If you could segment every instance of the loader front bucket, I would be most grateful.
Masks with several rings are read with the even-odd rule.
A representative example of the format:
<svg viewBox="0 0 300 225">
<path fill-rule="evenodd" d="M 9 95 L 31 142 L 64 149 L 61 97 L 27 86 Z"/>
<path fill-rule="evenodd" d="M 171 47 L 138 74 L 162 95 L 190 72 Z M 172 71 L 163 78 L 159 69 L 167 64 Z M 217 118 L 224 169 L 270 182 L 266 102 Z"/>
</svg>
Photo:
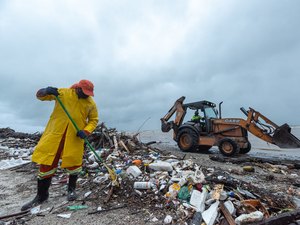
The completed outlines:
<svg viewBox="0 0 300 225">
<path fill-rule="evenodd" d="M 291 133 L 291 129 L 289 125 L 287 124 L 283 124 L 283 125 L 279 127 L 276 129 L 272 138 L 275 145 L 279 146 L 281 148 L 300 148 L 300 140 L 292 134 Z"/>
</svg>

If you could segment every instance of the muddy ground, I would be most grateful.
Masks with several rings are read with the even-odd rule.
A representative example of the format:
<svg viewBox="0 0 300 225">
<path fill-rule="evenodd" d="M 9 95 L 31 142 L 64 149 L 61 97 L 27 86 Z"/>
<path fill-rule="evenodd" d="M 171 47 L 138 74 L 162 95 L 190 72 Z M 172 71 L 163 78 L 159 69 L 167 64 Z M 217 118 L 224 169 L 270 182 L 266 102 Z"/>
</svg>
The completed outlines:
<svg viewBox="0 0 300 225">
<path fill-rule="evenodd" d="M 162 224 L 166 215 L 175 212 L 162 207 L 147 207 L 150 201 L 146 196 L 137 198 L 129 205 L 125 206 L 123 199 L 119 194 L 124 192 L 116 192 L 112 197 L 109 203 L 105 204 L 102 199 L 98 201 L 92 200 L 87 200 L 83 202 L 89 208 L 75 211 L 70 211 L 63 207 L 57 207 L 66 201 L 66 184 L 53 184 L 50 188 L 50 197 L 47 203 L 42 205 L 42 209 L 52 208 L 51 213 L 47 213 L 36 216 L 25 216 L 17 220 L 19 224 L 108 224 L 112 225 L 131 224 Z M 184 153 L 178 150 L 174 143 L 169 142 L 169 138 L 156 138 L 159 143 L 153 145 L 154 147 L 166 153 L 174 155 L 179 158 L 190 159 L 202 167 L 204 172 L 207 168 L 212 168 L 216 171 L 223 171 L 238 179 L 252 184 L 259 188 L 265 189 L 270 193 L 277 193 L 293 199 L 300 199 L 300 193 L 299 180 L 300 172 L 299 168 L 289 168 L 285 165 L 274 168 L 270 168 L 268 164 L 252 162 L 237 164 L 213 161 L 209 158 L 213 155 L 218 156 L 219 153 L 216 147 L 205 153 L 193 152 Z M 28 164 L 23 169 L 11 170 L 2 170 L 0 174 L 0 217 L 5 215 L 19 212 L 22 205 L 34 197 L 36 189 L 36 169 L 34 165 Z M 259 149 L 253 145 L 253 150 L 247 156 L 238 156 L 241 158 L 256 156 L 260 156 L 264 158 L 269 158 L 268 153 L 259 153 Z M 272 158 L 291 159 L 300 165 L 300 160 L 297 154 L 294 158 L 290 156 L 284 157 L 282 151 L 275 149 L 275 152 L 280 151 L 281 152 Z M 87 214 L 93 211 L 100 206 L 104 209 L 116 207 L 121 207 L 121 208 L 94 214 Z M 254 172 L 248 172 L 243 170 L 244 165 L 250 165 L 254 168 Z M 157 135 L 151 138 L 151 133 L 146 135 L 143 141 L 154 140 Z M 71 218 L 61 218 L 57 215 L 61 213 L 66 214 L 71 213 Z M 81 197 L 89 190 L 85 189 L 79 188 L 79 194 Z M 81 205 L 82 201 L 75 202 Z M 265 151 L 265 149 L 260 150 Z"/>
</svg>

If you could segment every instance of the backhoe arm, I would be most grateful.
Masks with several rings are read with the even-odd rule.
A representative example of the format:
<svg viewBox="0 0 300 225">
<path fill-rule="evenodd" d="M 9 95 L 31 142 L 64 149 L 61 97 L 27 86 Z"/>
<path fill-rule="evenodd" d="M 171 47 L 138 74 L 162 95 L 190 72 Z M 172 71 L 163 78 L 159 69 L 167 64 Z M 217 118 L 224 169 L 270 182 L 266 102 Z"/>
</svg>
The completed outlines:
<svg viewBox="0 0 300 225">
<path fill-rule="evenodd" d="M 172 128 L 176 128 L 177 127 L 182 123 L 183 117 L 185 115 L 185 111 L 182 106 L 185 99 L 185 96 L 182 96 L 182 97 L 176 100 L 174 104 L 168 112 L 162 119 L 161 117 L 161 129 L 163 132 L 167 132 L 171 130 Z M 173 116 L 176 111 L 176 116 L 174 121 L 167 122 Z"/>
<path fill-rule="evenodd" d="M 267 142 L 271 143 L 280 147 L 281 148 L 300 148 L 300 140 L 290 133 L 292 129 L 286 124 L 279 126 L 257 111 L 251 108 L 247 111 L 243 108 L 240 110 L 247 116 L 247 120 L 241 120 L 240 123 L 241 126 L 257 137 Z"/>
</svg>

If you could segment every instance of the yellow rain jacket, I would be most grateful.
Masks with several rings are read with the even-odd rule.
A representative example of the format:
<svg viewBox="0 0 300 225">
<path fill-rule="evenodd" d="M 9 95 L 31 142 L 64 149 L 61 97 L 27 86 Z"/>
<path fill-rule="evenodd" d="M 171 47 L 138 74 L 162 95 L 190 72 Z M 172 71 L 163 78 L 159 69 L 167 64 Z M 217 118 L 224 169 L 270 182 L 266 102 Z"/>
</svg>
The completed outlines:
<svg viewBox="0 0 300 225">
<path fill-rule="evenodd" d="M 62 162 L 61 167 L 64 168 L 76 166 L 81 166 L 84 150 L 84 140 L 76 136 L 77 131 L 57 100 L 54 95 L 48 95 L 44 97 L 38 97 L 41 101 L 48 100 L 55 100 L 55 106 L 44 132 L 39 142 L 35 148 L 32 157 L 32 161 L 44 165 L 51 165 L 55 157 L 61 140 L 65 131 L 66 133 L 64 147 L 61 156 Z M 75 89 L 67 88 L 58 88 L 59 97 L 80 130 L 85 130 L 92 133 L 98 123 L 98 114 L 97 107 L 92 97 L 88 97 L 87 99 L 79 99 L 76 93 Z"/>
</svg>

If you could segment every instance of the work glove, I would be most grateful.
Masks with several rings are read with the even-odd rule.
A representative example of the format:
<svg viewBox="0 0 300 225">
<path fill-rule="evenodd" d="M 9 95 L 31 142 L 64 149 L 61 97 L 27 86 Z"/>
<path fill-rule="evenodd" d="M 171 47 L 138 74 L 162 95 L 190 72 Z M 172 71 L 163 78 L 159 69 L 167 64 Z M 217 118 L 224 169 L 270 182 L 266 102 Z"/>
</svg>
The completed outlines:
<svg viewBox="0 0 300 225">
<path fill-rule="evenodd" d="M 46 92 L 49 96 L 50 95 L 58 96 L 59 95 L 58 90 L 57 88 L 53 87 L 48 87 L 46 88 Z"/>
<path fill-rule="evenodd" d="M 81 138 L 82 139 L 88 138 L 87 137 L 89 134 L 89 132 L 84 130 L 80 130 L 77 132 L 77 136 Z"/>
</svg>

